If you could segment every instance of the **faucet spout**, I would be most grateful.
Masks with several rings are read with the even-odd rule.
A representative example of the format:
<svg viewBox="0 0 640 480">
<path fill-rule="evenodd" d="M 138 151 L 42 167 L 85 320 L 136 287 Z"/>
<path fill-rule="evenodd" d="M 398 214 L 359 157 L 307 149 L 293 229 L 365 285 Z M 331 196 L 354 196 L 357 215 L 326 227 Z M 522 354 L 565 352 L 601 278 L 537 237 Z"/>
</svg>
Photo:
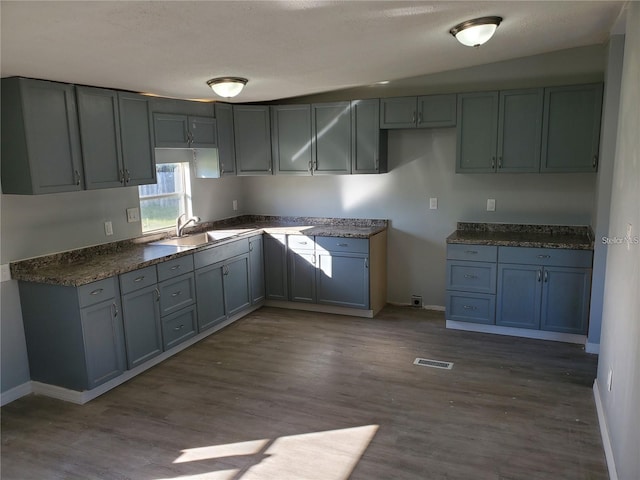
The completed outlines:
<svg viewBox="0 0 640 480">
<path fill-rule="evenodd" d="M 176 218 L 176 236 L 179 237 L 183 236 L 185 228 L 191 223 L 196 224 L 200 221 L 200 217 L 196 216 L 192 217 L 188 219 L 183 222 L 183 219 L 186 219 L 187 214 L 182 214 Z"/>
</svg>

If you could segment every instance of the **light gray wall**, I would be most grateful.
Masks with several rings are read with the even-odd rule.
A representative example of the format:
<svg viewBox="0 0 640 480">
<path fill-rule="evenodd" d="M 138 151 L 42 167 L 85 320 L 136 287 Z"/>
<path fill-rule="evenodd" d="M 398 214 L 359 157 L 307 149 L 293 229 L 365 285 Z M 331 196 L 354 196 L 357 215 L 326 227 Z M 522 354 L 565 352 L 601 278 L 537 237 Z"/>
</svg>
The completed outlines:
<svg viewBox="0 0 640 480">
<path fill-rule="evenodd" d="M 602 128 L 594 210 L 594 216 L 592 224 L 595 237 L 589 327 L 587 349 L 590 353 L 598 353 L 601 333 L 602 315 L 602 305 L 604 290 L 606 259 L 608 246 L 600 240 L 608 233 L 614 161 L 615 157 L 619 109 L 621 80 L 624 54 L 624 35 L 613 35 L 609 40 L 607 52 L 607 65 L 605 75 L 605 85 L 602 121 Z"/>
<path fill-rule="evenodd" d="M 609 246 L 607 254 L 602 330 L 597 382 L 617 472 L 617 478 L 623 480 L 640 478 L 640 330 L 640 244 L 636 241 Z M 640 239 L 640 2 L 629 2 L 628 8 L 620 107 L 619 125 L 614 168 L 609 227 L 609 237 L 625 237 L 628 228 L 631 224 L 633 239 Z M 613 372 L 611 392 L 606 388 L 609 371 Z"/>
<path fill-rule="evenodd" d="M 391 220 L 388 242 L 388 298 L 390 302 L 409 303 L 411 295 L 422 295 L 425 305 L 444 306 L 445 284 L 445 239 L 456 227 L 456 221 L 475 221 L 568 224 L 590 224 L 594 193 L 595 174 L 550 175 L 530 174 L 499 174 L 469 175 L 455 174 L 455 128 L 450 129 L 398 130 L 389 132 L 390 173 L 382 175 L 291 177 L 280 176 L 247 178 L 245 186 L 246 209 L 254 214 L 327 216 L 353 218 L 385 218 Z M 496 212 L 486 212 L 486 198 L 496 198 Z M 438 197 L 438 210 L 429 210 L 429 197 Z"/>
</svg>

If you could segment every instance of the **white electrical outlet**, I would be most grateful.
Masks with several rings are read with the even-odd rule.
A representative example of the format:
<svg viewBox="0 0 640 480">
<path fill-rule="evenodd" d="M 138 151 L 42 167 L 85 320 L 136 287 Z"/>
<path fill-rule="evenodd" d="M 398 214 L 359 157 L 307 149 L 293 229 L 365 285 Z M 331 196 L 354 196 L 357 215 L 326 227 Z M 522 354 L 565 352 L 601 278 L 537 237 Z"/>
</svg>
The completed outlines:
<svg viewBox="0 0 640 480">
<path fill-rule="evenodd" d="M 608 374 L 607 383 L 607 390 L 610 391 L 612 390 L 613 370 L 611 369 L 610 369 Z"/>
<path fill-rule="evenodd" d="M 495 211 L 496 207 L 496 200 L 494 199 L 487 199 L 487 203 L 486 210 L 489 211 Z"/>
<path fill-rule="evenodd" d="M 236 211 L 238 210 L 238 207 L 237 200 L 233 200 L 232 203 L 233 210 Z"/>
<path fill-rule="evenodd" d="M 133 208 L 127 208 L 126 211 L 127 217 L 127 221 L 128 223 L 139 222 L 140 220 L 140 213 L 139 208 L 135 207 Z"/>
<path fill-rule="evenodd" d="M 429 201 L 429 208 L 434 210 L 438 208 L 438 199 L 436 198 L 430 198 Z"/>
<path fill-rule="evenodd" d="M 112 222 L 110 221 L 106 221 L 104 224 L 105 235 L 108 236 L 109 236 L 113 235 L 113 231 Z"/>
</svg>

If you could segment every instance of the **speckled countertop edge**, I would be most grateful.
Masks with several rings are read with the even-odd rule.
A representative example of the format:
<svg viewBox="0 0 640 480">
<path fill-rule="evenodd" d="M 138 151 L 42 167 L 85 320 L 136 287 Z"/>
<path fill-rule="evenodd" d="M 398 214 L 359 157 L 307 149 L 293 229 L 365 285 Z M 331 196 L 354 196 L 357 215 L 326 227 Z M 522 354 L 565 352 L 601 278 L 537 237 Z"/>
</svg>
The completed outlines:
<svg viewBox="0 0 640 480">
<path fill-rule="evenodd" d="M 323 217 L 284 217 L 247 215 L 213 222 L 205 222 L 187 230 L 186 233 L 197 233 L 203 231 L 232 229 L 245 230 L 225 239 L 210 242 L 199 247 L 181 247 L 166 245 L 153 245 L 149 243 L 171 236 L 167 233 L 152 235 L 59 253 L 11 263 L 10 267 L 12 278 L 18 280 L 75 287 L 159 263 L 244 238 L 265 233 L 278 234 L 300 234 L 312 236 L 331 236 L 347 238 L 368 238 L 387 229 L 389 221 L 377 219 L 334 219 Z"/>
<path fill-rule="evenodd" d="M 473 244 L 503 246 L 593 250 L 594 236 L 590 226 L 540 225 L 458 222 L 457 230 L 447 237 L 447 244 Z"/>
</svg>

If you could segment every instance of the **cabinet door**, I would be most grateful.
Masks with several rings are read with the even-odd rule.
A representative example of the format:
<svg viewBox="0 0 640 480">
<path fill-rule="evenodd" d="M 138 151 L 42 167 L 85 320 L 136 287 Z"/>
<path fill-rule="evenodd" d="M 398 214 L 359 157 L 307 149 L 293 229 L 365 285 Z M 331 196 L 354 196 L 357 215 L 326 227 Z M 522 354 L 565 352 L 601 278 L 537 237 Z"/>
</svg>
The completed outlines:
<svg viewBox="0 0 640 480">
<path fill-rule="evenodd" d="M 586 334 L 588 320 L 591 283 L 591 269 L 556 267 L 545 267 L 543 274 L 543 287 L 541 313 L 541 329 L 559 332 L 581 334 Z"/>
<path fill-rule="evenodd" d="M 392 98 L 384 98 L 380 100 L 381 104 L 380 128 L 387 129 L 415 128 L 417 117 L 417 101 L 416 97 L 396 97 Z"/>
<path fill-rule="evenodd" d="M 195 148 L 216 148 L 217 145 L 216 119 L 208 117 L 190 116 L 188 118 L 188 126 L 191 137 L 190 142 L 190 147 Z"/>
<path fill-rule="evenodd" d="M 542 291 L 542 267 L 532 265 L 498 264 L 498 279 L 496 325 L 533 329 L 540 329 L 540 306 Z"/>
<path fill-rule="evenodd" d="M 549 88 L 545 89 L 542 143 L 542 153 L 541 172 L 592 172 L 597 171 L 603 85 L 599 84 Z"/>
<path fill-rule="evenodd" d="M 270 175 L 272 171 L 272 160 L 269 107 L 252 105 L 233 105 L 233 113 L 237 175 Z"/>
<path fill-rule="evenodd" d="M 496 143 L 498 123 L 498 92 L 485 92 L 483 93 L 459 94 L 457 98 L 457 128 L 456 173 L 477 173 L 494 172 L 496 167 Z"/>
<path fill-rule="evenodd" d="M 317 285 L 317 303 L 344 307 L 369 309 L 369 279 L 368 256 L 356 255 L 343 255 L 327 252 L 318 254 Z"/>
<path fill-rule="evenodd" d="M 197 319 L 196 306 L 193 305 L 182 309 L 172 314 L 162 318 L 163 344 L 165 351 L 170 349 L 192 337 L 195 336 L 197 327 Z"/>
<path fill-rule="evenodd" d="M 123 334 L 123 326 L 120 314 L 120 305 L 118 299 L 115 298 L 81 309 L 81 318 L 87 375 L 87 385 L 89 390 L 121 374 L 125 368 L 125 348 Z"/>
<path fill-rule="evenodd" d="M 498 149 L 497 172 L 538 172 L 540 167 L 540 157 L 542 124 L 543 92 L 542 88 L 529 90 L 506 91 L 500 92 L 500 106 L 498 136 Z"/>
<path fill-rule="evenodd" d="M 195 277 L 198 320 L 198 331 L 202 331 L 211 327 L 225 320 L 227 316 L 225 312 L 223 278 L 223 264 L 219 263 L 196 270 Z"/>
<path fill-rule="evenodd" d="M 163 113 L 153 113 L 155 144 L 155 148 L 189 148 L 189 132 L 188 117 L 185 115 L 179 115 Z"/>
<path fill-rule="evenodd" d="M 122 297 L 124 332 L 128 368 L 131 369 L 162 353 L 162 339 L 160 317 L 159 294 L 158 288 L 154 285 L 127 294 Z"/>
<path fill-rule="evenodd" d="M 311 105 L 283 105 L 271 107 L 272 125 L 272 154 L 276 174 L 297 175 L 307 175 L 311 173 L 312 160 L 311 147 Z"/>
<path fill-rule="evenodd" d="M 250 281 L 251 303 L 253 305 L 265 300 L 264 262 L 263 251 L 263 244 L 262 235 L 249 238 L 249 251 Z"/>
<path fill-rule="evenodd" d="M 232 104 L 216 103 L 215 107 L 218 148 L 218 153 L 220 165 L 220 172 L 221 176 L 236 175 L 236 160 L 234 140 L 233 115 Z"/>
<path fill-rule="evenodd" d="M 312 104 L 312 120 L 313 142 L 312 152 L 313 168 L 313 174 L 351 174 L 351 125 L 350 102 Z"/>
<path fill-rule="evenodd" d="M 351 146 L 352 174 L 387 173 L 387 132 L 380 129 L 380 99 L 371 99 L 369 100 L 356 100 L 351 102 L 352 141 Z"/>
<path fill-rule="evenodd" d="M 289 266 L 289 288 L 291 301 L 311 303 L 316 303 L 316 263 L 315 252 L 311 250 L 288 250 Z"/>
<path fill-rule="evenodd" d="M 83 175 L 75 93 L 73 85 L 19 78 L 2 79 L 2 98 L 1 118 L 2 132 L 2 194 L 43 194 L 83 190 Z"/>
<path fill-rule="evenodd" d="M 150 113 L 148 97 L 126 92 L 118 92 L 122 154 L 124 169 L 125 185 L 132 186 L 156 183 L 156 172 L 154 156 L 153 141 L 152 118 Z"/>
<path fill-rule="evenodd" d="M 116 91 L 87 87 L 77 87 L 78 114 L 86 189 L 112 188 L 124 185 L 125 176 L 122 157 L 119 116 L 118 97 Z"/>
<path fill-rule="evenodd" d="M 249 255 L 245 254 L 225 262 L 223 273 L 224 277 L 224 285 L 225 307 L 228 318 L 250 306 L 249 265 Z"/>
<path fill-rule="evenodd" d="M 264 251 L 265 295 L 268 300 L 277 300 L 284 301 L 288 300 L 287 275 L 286 236 L 278 234 L 276 235 L 265 234 L 263 240 Z"/>
<path fill-rule="evenodd" d="M 421 96 L 417 98 L 417 128 L 452 127 L 456 125 L 456 94 L 446 94 L 444 95 L 435 95 Z"/>
</svg>

